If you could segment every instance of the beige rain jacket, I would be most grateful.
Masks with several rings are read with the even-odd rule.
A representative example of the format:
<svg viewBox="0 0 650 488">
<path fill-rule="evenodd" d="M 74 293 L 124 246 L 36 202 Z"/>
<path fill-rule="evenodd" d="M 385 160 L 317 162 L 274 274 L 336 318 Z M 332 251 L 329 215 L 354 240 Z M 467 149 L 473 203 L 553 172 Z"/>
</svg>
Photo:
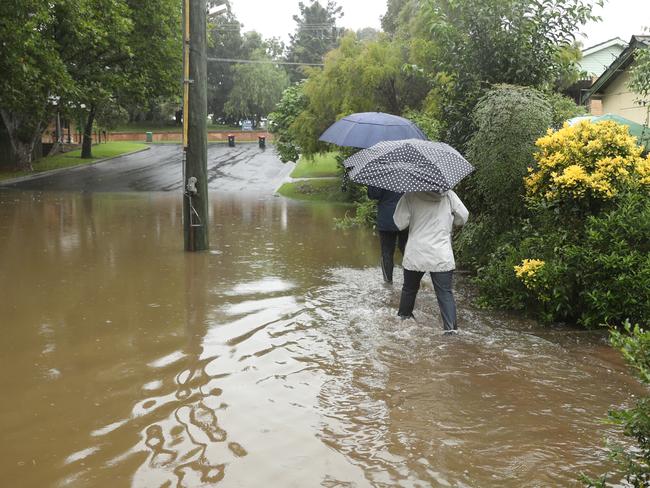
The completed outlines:
<svg viewBox="0 0 650 488">
<path fill-rule="evenodd" d="M 421 192 L 405 193 L 398 202 L 393 218 L 395 223 L 400 230 L 409 227 L 409 235 L 403 259 L 403 269 L 426 272 L 443 272 L 455 270 L 455 262 L 452 248 L 452 227 L 465 225 L 469 212 L 458 196 L 451 190 L 441 194 L 430 192 Z"/>
</svg>

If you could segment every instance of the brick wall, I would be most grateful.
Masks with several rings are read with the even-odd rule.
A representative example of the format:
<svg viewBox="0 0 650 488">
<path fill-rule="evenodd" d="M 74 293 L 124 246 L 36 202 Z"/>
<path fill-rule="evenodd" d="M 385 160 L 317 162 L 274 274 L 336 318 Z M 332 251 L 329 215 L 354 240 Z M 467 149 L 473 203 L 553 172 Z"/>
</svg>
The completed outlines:
<svg viewBox="0 0 650 488">
<path fill-rule="evenodd" d="M 265 131 L 208 131 L 208 142 L 217 142 L 221 141 L 226 142 L 229 134 L 234 135 L 236 142 L 257 142 L 259 136 L 266 137 L 266 140 L 270 142 L 272 139 L 272 135 Z M 146 132 L 113 132 L 108 134 L 108 141 L 146 141 Z M 182 132 L 154 132 L 152 135 L 153 142 L 181 142 Z"/>
</svg>

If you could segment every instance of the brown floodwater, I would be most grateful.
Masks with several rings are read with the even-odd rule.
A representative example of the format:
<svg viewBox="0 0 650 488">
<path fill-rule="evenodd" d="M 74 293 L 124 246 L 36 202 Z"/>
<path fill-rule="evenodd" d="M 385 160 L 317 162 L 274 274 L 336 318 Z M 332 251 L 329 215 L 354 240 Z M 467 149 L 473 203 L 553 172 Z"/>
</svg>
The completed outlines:
<svg viewBox="0 0 650 488">
<path fill-rule="evenodd" d="M 601 421 L 611 407 L 626 405 L 643 390 L 601 334 L 559 327 L 549 328 L 516 316 L 476 309 L 471 288 L 461 275 L 456 284 L 461 335 L 443 337 L 431 285 L 425 283 L 416 307 L 418 322 L 400 322 L 395 317 L 401 279 L 391 288 L 381 284 L 376 237 L 369 231 L 337 231 L 331 223 L 345 208 L 296 204 L 280 199 L 212 195 L 210 253 L 183 253 L 180 197 L 166 193 L 97 194 L 0 191 L 0 485 L 10 487 L 431 487 L 524 487 L 577 486 L 578 473 L 600 474 L 607 468 L 605 438 L 617 437 L 617 430 Z"/>
</svg>

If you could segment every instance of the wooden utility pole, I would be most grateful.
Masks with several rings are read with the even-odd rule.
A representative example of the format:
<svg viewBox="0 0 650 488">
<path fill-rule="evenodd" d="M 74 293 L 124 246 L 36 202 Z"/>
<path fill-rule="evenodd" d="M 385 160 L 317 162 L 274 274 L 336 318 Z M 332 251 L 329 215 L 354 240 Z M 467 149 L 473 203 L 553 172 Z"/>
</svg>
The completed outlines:
<svg viewBox="0 0 650 488">
<path fill-rule="evenodd" d="M 184 195 L 183 202 L 184 242 L 186 251 L 196 251 L 207 250 L 209 246 L 208 233 L 207 153 L 207 87 L 206 0 L 183 0 L 183 41 L 184 45 L 183 92 L 183 185 Z"/>
</svg>

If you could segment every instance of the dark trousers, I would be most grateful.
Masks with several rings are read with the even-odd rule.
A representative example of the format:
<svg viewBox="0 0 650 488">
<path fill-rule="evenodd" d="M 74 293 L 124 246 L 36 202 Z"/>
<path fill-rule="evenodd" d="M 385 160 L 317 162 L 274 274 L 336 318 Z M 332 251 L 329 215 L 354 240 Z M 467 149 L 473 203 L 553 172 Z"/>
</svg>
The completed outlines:
<svg viewBox="0 0 650 488">
<path fill-rule="evenodd" d="M 453 295 L 453 271 L 447 272 L 432 272 L 430 273 L 437 299 L 443 321 L 443 326 L 445 330 L 457 329 L 456 320 L 456 307 Z M 413 271 L 404 269 L 404 280 L 398 314 L 399 316 L 408 317 L 412 317 L 416 298 L 424 272 Z"/>
<path fill-rule="evenodd" d="M 394 257 L 396 246 L 397 246 L 402 254 L 403 256 L 408 236 L 408 229 L 401 231 L 379 231 L 379 235 L 381 250 L 381 264 L 384 281 L 390 283 L 393 279 Z"/>
</svg>

